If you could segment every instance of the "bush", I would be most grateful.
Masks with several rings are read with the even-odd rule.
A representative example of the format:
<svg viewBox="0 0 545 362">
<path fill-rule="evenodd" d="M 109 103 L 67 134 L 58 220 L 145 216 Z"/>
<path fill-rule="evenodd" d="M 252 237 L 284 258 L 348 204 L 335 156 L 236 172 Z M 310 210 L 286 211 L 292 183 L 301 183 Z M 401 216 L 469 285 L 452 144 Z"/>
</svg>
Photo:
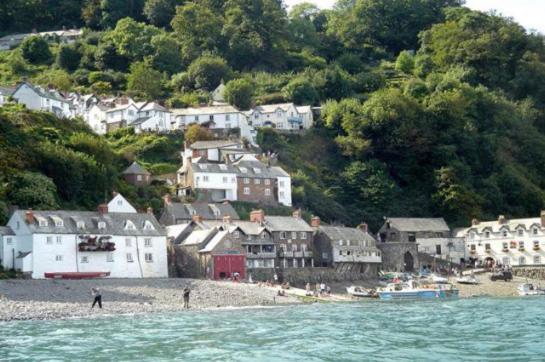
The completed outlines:
<svg viewBox="0 0 545 362">
<path fill-rule="evenodd" d="M 21 47 L 22 55 L 25 59 L 31 63 L 36 64 L 50 64 L 52 60 L 52 54 L 49 48 L 47 41 L 42 38 L 38 36 L 32 36 L 27 38 L 22 42 Z"/>
<path fill-rule="evenodd" d="M 252 104 L 252 98 L 254 91 L 254 85 L 249 81 L 245 79 L 237 79 L 228 82 L 225 87 L 225 100 L 230 104 L 242 110 L 246 110 L 251 108 Z"/>
</svg>

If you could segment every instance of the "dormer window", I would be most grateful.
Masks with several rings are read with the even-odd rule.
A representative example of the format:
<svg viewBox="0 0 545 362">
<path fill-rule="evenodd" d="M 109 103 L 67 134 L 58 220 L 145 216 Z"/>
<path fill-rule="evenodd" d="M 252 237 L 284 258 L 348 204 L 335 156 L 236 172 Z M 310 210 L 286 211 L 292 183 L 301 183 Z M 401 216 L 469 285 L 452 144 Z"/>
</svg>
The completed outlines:
<svg viewBox="0 0 545 362">
<path fill-rule="evenodd" d="M 200 169 L 203 170 L 207 170 L 207 165 L 205 164 L 199 164 Z"/>
<path fill-rule="evenodd" d="M 518 236 L 523 236 L 523 234 L 524 230 L 521 228 L 519 228 L 517 232 Z"/>
<path fill-rule="evenodd" d="M 133 222 L 129 220 L 127 220 L 125 224 L 125 230 L 135 230 L 136 228 Z"/>
<path fill-rule="evenodd" d="M 153 224 L 149 221 L 145 221 L 144 226 L 144 230 L 154 230 L 154 228 Z"/>
<path fill-rule="evenodd" d="M 240 171 L 243 173 L 247 173 L 247 168 L 243 167 L 239 167 Z"/>
<path fill-rule="evenodd" d="M 77 224 L 77 228 L 80 229 L 84 229 L 85 227 L 85 222 L 81 221 L 78 221 Z"/>
<path fill-rule="evenodd" d="M 505 237 L 509 236 L 508 235 L 507 231 L 505 230 L 502 231 L 502 236 Z"/>
<path fill-rule="evenodd" d="M 47 227 L 48 225 L 48 223 L 46 219 L 40 218 L 39 221 L 39 226 L 42 227 Z"/>
<path fill-rule="evenodd" d="M 485 231 L 485 236 L 486 238 L 490 238 L 490 231 Z"/>
<path fill-rule="evenodd" d="M 221 170 L 227 170 L 227 166 L 223 164 L 220 164 L 219 167 Z"/>
<path fill-rule="evenodd" d="M 106 223 L 103 221 L 99 221 L 98 224 L 98 229 L 101 230 L 106 229 Z"/>
<path fill-rule="evenodd" d="M 538 233 L 538 228 L 536 227 L 535 226 L 532 230 L 532 234 L 535 235 L 539 234 Z"/>
<path fill-rule="evenodd" d="M 475 233 L 474 232 L 470 232 L 469 237 L 470 239 L 474 239 L 475 235 Z"/>
<path fill-rule="evenodd" d="M 261 173 L 261 169 L 257 168 L 253 168 L 253 169 L 256 174 L 260 174 Z"/>
</svg>

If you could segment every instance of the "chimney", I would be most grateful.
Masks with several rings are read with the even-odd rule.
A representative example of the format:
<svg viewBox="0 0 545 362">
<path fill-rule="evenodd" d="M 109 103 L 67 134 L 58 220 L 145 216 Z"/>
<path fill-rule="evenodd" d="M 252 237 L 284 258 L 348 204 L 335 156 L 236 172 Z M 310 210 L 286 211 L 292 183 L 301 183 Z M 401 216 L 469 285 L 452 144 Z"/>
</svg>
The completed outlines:
<svg viewBox="0 0 545 362">
<path fill-rule="evenodd" d="M 172 199 L 170 194 L 166 194 L 163 196 L 164 204 L 165 205 L 170 205 L 172 203 Z"/>
<path fill-rule="evenodd" d="M 34 218 L 34 214 L 32 209 L 27 209 L 29 210 L 25 212 L 25 219 L 27 224 L 33 224 L 35 219 Z"/>
<path fill-rule="evenodd" d="M 250 221 L 253 222 L 257 222 L 261 223 L 265 221 L 264 220 L 265 215 L 263 210 L 261 209 L 257 210 L 252 210 L 250 214 Z"/>
<path fill-rule="evenodd" d="M 153 215 L 153 209 L 152 207 L 148 207 L 147 210 L 147 214 Z"/>
<path fill-rule="evenodd" d="M 302 212 L 300 208 L 298 209 L 293 211 L 292 216 L 295 218 L 301 218 L 302 216 Z"/>
<path fill-rule="evenodd" d="M 316 227 L 316 228 L 320 226 L 320 221 L 321 223 L 320 217 L 316 216 L 313 216 L 311 219 L 311 225 L 312 227 Z"/>
<path fill-rule="evenodd" d="M 104 215 L 108 213 L 108 205 L 106 204 L 100 204 L 98 207 L 98 212 L 102 215 Z"/>
<path fill-rule="evenodd" d="M 545 210 L 542 210 L 540 214 L 541 222 L 541 224 L 544 228 L 545 226 Z"/>
<path fill-rule="evenodd" d="M 119 194 L 115 191 L 112 192 L 112 197 L 114 198 Z"/>
<path fill-rule="evenodd" d="M 356 227 L 364 233 L 368 233 L 368 224 L 364 222 L 362 223 Z"/>
<path fill-rule="evenodd" d="M 193 215 L 192 216 L 192 221 L 199 223 L 203 220 L 201 215 L 195 214 Z"/>
<path fill-rule="evenodd" d="M 472 221 L 472 226 L 475 226 L 479 224 L 479 220 L 475 218 L 473 218 Z"/>
<path fill-rule="evenodd" d="M 230 224 L 231 222 L 231 216 L 227 215 L 228 216 L 224 216 L 223 219 L 223 223 L 226 224 Z"/>
<path fill-rule="evenodd" d="M 507 222 L 507 220 L 504 215 L 499 215 L 498 219 L 498 223 L 501 224 L 506 224 Z"/>
</svg>

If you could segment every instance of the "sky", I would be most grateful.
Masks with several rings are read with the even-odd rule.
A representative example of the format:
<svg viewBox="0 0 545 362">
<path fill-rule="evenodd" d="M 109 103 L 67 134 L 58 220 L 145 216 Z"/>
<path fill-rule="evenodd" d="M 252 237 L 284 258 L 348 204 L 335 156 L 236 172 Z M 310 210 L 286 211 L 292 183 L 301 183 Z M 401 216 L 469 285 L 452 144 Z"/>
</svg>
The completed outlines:
<svg viewBox="0 0 545 362">
<path fill-rule="evenodd" d="M 545 35 L 545 0 L 466 0 L 466 6 L 473 9 L 484 11 L 495 10 L 504 16 L 511 17 L 517 22 L 529 30 L 537 30 Z M 336 0 L 284 0 L 288 6 L 303 2 L 309 2 L 314 3 L 321 8 L 331 8 Z"/>
</svg>

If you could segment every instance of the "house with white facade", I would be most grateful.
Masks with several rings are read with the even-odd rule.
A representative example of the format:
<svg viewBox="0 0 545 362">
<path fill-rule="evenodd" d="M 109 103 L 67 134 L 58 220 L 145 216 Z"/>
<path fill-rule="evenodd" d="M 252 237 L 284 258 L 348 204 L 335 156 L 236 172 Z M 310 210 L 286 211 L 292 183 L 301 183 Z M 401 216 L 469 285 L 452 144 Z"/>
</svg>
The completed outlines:
<svg viewBox="0 0 545 362">
<path fill-rule="evenodd" d="M 34 110 L 45 111 L 53 113 L 59 117 L 65 117 L 69 118 L 74 116 L 74 108 L 70 100 L 64 98 L 59 92 L 47 90 L 41 87 L 32 85 L 26 82 L 24 82 L 19 84 L 13 93 L 12 96 L 18 103 L 23 104 L 29 109 Z"/>
<path fill-rule="evenodd" d="M 261 105 L 255 107 L 246 113 L 248 117 L 249 124 L 255 127 L 271 127 L 282 130 L 290 130 L 309 129 L 313 124 L 313 116 L 311 106 L 297 106 L 292 103 L 284 103 L 282 104 Z"/>
<path fill-rule="evenodd" d="M 173 126 L 172 113 L 166 108 L 155 102 L 145 102 L 139 106 L 138 113 L 138 118 L 128 125 L 134 127 L 136 133 L 140 133 L 144 131 L 153 132 L 166 132 L 171 130 Z"/>
<path fill-rule="evenodd" d="M 9 101 L 8 100 L 12 95 L 15 89 L 14 88 L 4 87 L 0 87 L 0 106 L 1 106 Z"/>
<path fill-rule="evenodd" d="M 2 266 L 6 268 L 14 268 L 36 279 L 41 279 L 52 275 L 94 273 L 103 273 L 113 278 L 141 278 L 168 277 L 166 232 L 151 213 L 133 213 L 134 208 L 129 208 L 122 197 L 116 197 L 110 202 L 114 212 L 109 212 L 109 205 L 101 204 L 96 212 L 55 210 L 48 211 L 18 210 L 11 217 L 6 228 L 2 228 Z M 117 204 L 120 200 L 124 205 Z"/>
<path fill-rule="evenodd" d="M 488 266 L 500 265 L 523 266 L 545 265 L 545 211 L 541 211 L 540 217 L 517 219 L 509 219 L 501 214 L 496 221 L 481 221 L 474 219 L 471 226 L 458 232 L 458 236 L 464 238 L 468 255 L 473 260 Z"/>
<path fill-rule="evenodd" d="M 84 118 L 90 128 L 96 133 L 101 135 L 106 134 L 108 130 L 107 123 L 107 116 L 106 111 L 111 108 L 101 103 L 91 105 L 84 117 Z"/>
</svg>

